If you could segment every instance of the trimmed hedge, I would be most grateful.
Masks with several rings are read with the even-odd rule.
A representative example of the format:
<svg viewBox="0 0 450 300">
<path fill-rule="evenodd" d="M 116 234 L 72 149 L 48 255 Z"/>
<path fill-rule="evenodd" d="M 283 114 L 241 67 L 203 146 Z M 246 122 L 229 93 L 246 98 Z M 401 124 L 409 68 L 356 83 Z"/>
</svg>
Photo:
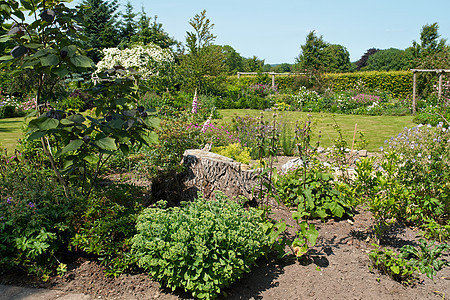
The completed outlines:
<svg viewBox="0 0 450 300">
<path fill-rule="evenodd" d="M 413 73 L 409 71 L 372 71 L 368 72 L 344 73 L 330 73 L 324 74 L 323 78 L 326 80 L 326 84 L 336 92 L 355 90 L 355 89 L 364 87 L 369 92 L 389 92 L 395 98 L 406 98 L 412 94 Z M 305 86 L 310 89 L 311 80 L 305 75 L 275 75 L 275 82 L 279 90 L 288 89 L 290 88 L 296 90 L 301 86 Z M 244 75 L 239 79 L 235 76 L 229 76 L 227 79 L 228 90 L 231 86 L 244 87 L 259 83 L 271 84 L 272 80 L 270 75 L 263 76 L 261 75 Z"/>
<path fill-rule="evenodd" d="M 412 72 L 406 71 L 392 71 L 388 72 L 374 71 L 369 72 L 345 73 L 326 74 L 324 76 L 327 80 L 329 85 L 335 92 L 353 90 L 359 85 L 363 85 L 368 91 L 383 91 L 388 92 L 395 98 L 405 98 L 412 94 L 413 78 Z"/>
</svg>

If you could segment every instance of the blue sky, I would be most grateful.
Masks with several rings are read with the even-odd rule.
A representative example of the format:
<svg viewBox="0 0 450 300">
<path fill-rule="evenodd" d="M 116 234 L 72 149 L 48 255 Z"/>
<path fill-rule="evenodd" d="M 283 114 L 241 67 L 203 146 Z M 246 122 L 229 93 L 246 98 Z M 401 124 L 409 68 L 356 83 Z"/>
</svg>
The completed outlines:
<svg viewBox="0 0 450 300">
<path fill-rule="evenodd" d="M 260 1 L 230 0 L 225 1 L 207 0 L 194 0 L 186 1 L 164 0 L 155 1 L 143 0 L 130 0 L 136 12 L 141 11 L 142 5 L 149 16 L 158 15 L 158 21 L 169 35 L 184 43 L 186 31 L 191 31 L 189 20 L 206 8 L 207 16 L 215 25 L 212 31 L 217 37 L 215 44 L 231 46 L 244 57 L 251 57 L 255 55 L 269 64 L 284 63 L 293 63 L 300 52 L 300 46 L 305 43 L 306 35 L 313 29 L 329 43 L 344 45 L 349 52 L 351 61 L 357 61 L 366 50 L 373 47 L 381 49 L 394 48 L 404 49 L 410 46 L 413 40 L 419 41 L 422 25 L 438 22 L 441 37 L 450 39 L 450 0 L 427 1 L 423 0 L 335 0 L 292 1 L 282 0 Z M 126 0 L 118 0 L 123 11 Z"/>
</svg>

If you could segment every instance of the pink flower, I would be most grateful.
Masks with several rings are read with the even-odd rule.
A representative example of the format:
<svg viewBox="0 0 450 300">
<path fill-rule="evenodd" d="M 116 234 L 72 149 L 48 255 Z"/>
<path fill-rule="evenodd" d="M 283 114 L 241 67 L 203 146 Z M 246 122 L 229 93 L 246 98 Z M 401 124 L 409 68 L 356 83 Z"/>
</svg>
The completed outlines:
<svg viewBox="0 0 450 300">
<path fill-rule="evenodd" d="M 198 102 L 197 91 L 196 89 L 194 96 L 192 104 L 192 112 L 193 114 L 197 113 L 198 109 Z"/>
</svg>

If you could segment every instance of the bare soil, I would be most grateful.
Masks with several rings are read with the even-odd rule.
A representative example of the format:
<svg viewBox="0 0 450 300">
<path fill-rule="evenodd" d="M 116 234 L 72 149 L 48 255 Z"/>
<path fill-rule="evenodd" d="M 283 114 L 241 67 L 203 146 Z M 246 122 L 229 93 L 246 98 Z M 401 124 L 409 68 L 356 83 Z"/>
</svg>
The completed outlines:
<svg viewBox="0 0 450 300">
<path fill-rule="evenodd" d="M 370 271 L 368 253 L 371 249 L 371 227 L 373 220 L 369 212 L 362 210 L 351 220 L 330 220 L 325 223 L 316 220 L 316 227 L 319 231 L 319 240 L 304 260 L 298 261 L 291 257 L 283 260 L 272 260 L 260 259 L 251 272 L 225 290 L 224 299 L 450 299 L 450 268 L 443 268 L 432 280 L 421 274 L 415 286 L 405 286 L 376 271 Z M 172 292 L 163 288 L 144 274 L 125 274 L 115 278 L 104 277 L 104 269 L 94 260 L 80 258 L 69 266 L 68 272 L 63 276 L 54 277 L 45 283 L 17 273 L 0 273 L 0 284 L 29 287 L 37 287 L 59 291 L 63 295 L 75 295 L 84 294 L 83 298 L 73 297 L 69 299 L 190 299 L 189 294 L 179 291 Z M 397 249 L 406 244 L 416 245 L 420 235 L 419 231 L 403 226 L 396 226 L 389 233 L 385 241 L 386 246 Z M 287 208 L 273 208 L 273 219 L 284 219 L 291 226 L 295 225 Z M 295 228 L 290 228 L 287 234 L 291 235 L 295 232 Z M 448 253 L 445 259 L 450 259 Z"/>
<path fill-rule="evenodd" d="M 370 271 L 368 254 L 373 247 L 372 232 L 373 219 L 370 212 L 360 208 L 352 220 L 329 220 L 325 223 L 314 221 L 319 233 L 318 242 L 300 262 L 291 256 L 282 260 L 260 259 L 249 274 L 244 275 L 242 279 L 224 290 L 224 295 L 220 299 L 450 299 L 450 267 L 444 268 L 431 280 L 422 274 L 414 286 L 405 286 L 376 271 Z M 39 288 L 59 292 L 55 294 L 48 294 L 47 299 L 190 299 L 190 295 L 180 290 L 172 291 L 162 288 L 159 283 L 152 281 L 145 273 L 123 274 L 116 278 L 104 277 L 104 269 L 95 259 L 79 258 L 68 266 L 68 272 L 63 276 L 52 277 L 45 283 L 17 272 L 13 273 L 0 270 L 0 285 L 4 285 Z M 421 233 L 416 229 L 398 225 L 389 231 L 383 242 L 385 246 L 395 250 L 406 244 L 417 246 Z M 286 234 L 293 239 L 296 229 L 296 225 L 289 210 L 283 207 L 273 207 L 271 217 L 276 220 L 284 219 L 290 226 Z M 31 296 L 30 298 L 20 296 L 8 298 L 7 294 L 2 294 L 0 299 L 44 299 Z M 292 157 L 281 157 L 276 164 L 280 166 Z M 450 256 L 448 252 L 444 257 L 449 262 Z"/>
</svg>

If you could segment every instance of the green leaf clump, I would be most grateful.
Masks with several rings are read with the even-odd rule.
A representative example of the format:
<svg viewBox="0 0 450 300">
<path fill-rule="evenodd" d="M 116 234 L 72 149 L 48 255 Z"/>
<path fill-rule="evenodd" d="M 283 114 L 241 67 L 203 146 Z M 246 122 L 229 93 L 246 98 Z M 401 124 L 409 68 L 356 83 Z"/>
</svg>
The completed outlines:
<svg viewBox="0 0 450 300">
<path fill-rule="evenodd" d="M 223 288 L 241 278 L 243 274 L 249 272 L 256 259 L 264 254 L 264 249 L 269 243 L 269 239 L 263 228 L 263 222 L 255 211 L 248 211 L 238 204 L 229 200 L 222 194 L 216 194 L 216 200 L 207 201 L 201 197 L 184 206 L 165 209 L 161 208 L 147 208 L 139 215 L 136 226 L 138 234 L 132 239 L 132 250 L 138 261 L 138 265 L 148 271 L 151 276 L 173 290 L 180 288 L 192 293 L 195 298 L 206 299 L 214 298 L 220 294 Z"/>
</svg>

